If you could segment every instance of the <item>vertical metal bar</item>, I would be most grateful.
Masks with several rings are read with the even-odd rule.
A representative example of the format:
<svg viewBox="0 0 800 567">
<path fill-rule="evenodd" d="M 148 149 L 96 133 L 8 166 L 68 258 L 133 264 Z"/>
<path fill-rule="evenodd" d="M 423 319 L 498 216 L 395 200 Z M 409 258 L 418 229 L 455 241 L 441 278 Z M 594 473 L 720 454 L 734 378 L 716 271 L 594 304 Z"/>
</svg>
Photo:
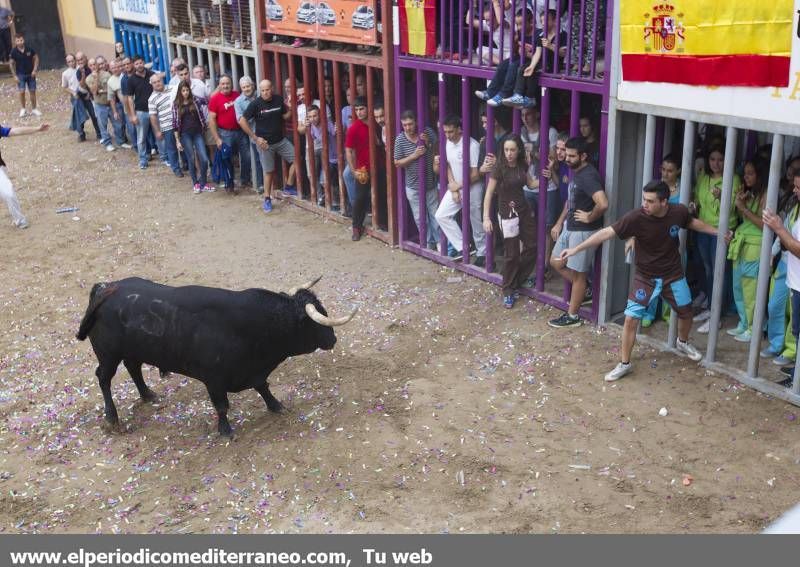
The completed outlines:
<svg viewBox="0 0 800 567">
<path fill-rule="evenodd" d="M 312 205 L 317 203 L 317 178 L 313 137 L 309 127 L 306 131 L 305 139 L 306 151 L 306 157 L 308 168 L 308 174 L 310 189 L 309 193 Z M 308 59 L 304 54 L 301 59 L 301 68 L 304 87 L 304 101 L 306 112 L 306 118 L 313 102 L 311 94 L 311 80 Z M 320 114 L 324 114 L 324 108 L 320 108 Z M 296 165 L 296 175 L 298 175 L 297 167 Z"/>
<path fill-rule="evenodd" d="M 294 158 L 295 168 L 295 185 L 299 199 L 302 194 L 303 190 L 303 177 L 301 169 L 300 139 L 297 127 L 297 109 L 299 102 L 297 99 L 297 78 L 294 57 L 289 55 L 288 60 L 288 76 L 290 83 L 291 105 L 291 111 L 290 126 L 292 130 L 292 138 L 295 156 Z M 284 179 L 284 186 L 288 180 Z"/>
<path fill-rule="evenodd" d="M 646 118 L 644 154 L 642 180 L 642 187 L 652 180 L 652 175 L 654 159 L 654 145 L 656 134 L 656 117 L 649 113 Z M 637 188 L 637 194 L 640 192 L 641 188 Z"/>
<path fill-rule="evenodd" d="M 478 39 L 478 65 L 481 66 L 483 65 L 483 39 L 484 35 L 482 30 L 478 30 L 480 31 L 476 34 Z M 480 22 L 482 20 L 484 11 L 484 0 L 479 0 L 479 12 L 476 19 Z M 470 23 L 472 29 L 474 23 L 472 20 Z"/>
<path fill-rule="evenodd" d="M 599 31 L 598 24 L 601 2 L 594 2 L 594 8 L 592 34 L 592 54 L 590 71 L 590 75 L 593 80 L 596 76 L 597 44 L 597 38 Z"/>
<path fill-rule="evenodd" d="M 462 158 L 462 190 L 461 194 L 462 200 L 462 257 L 465 264 L 469 262 L 469 248 L 472 231 L 471 219 L 470 162 L 470 138 L 469 134 L 470 108 L 469 78 L 462 75 L 461 86 L 462 130 L 461 148 Z M 440 151 L 442 155 L 445 173 L 447 168 L 446 151 Z M 440 147 L 444 150 L 446 146 L 446 142 L 443 138 Z"/>
<path fill-rule="evenodd" d="M 672 153 L 673 149 L 675 133 L 675 120 L 671 118 L 665 118 L 663 145 L 662 153 L 656 156 L 659 160 L 663 160 L 663 158 Z"/>
<path fill-rule="evenodd" d="M 758 374 L 759 354 L 764 318 L 767 306 L 771 273 L 773 232 L 768 226 L 764 225 L 761 246 L 759 268 L 757 280 L 756 300 L 752 324 L 752 335 L 750 343 L 747 370 L 747 376 L 753 378 Z M 780 189 L 781 171 L 783 152 L 783 134 L 774 134 L 772 144 L 772 149 L 765 207 L 776 212 Z"/>
<path fill-rule="evenodd" d="M 468 28 L 468 44 L 466 53 L 469 53 L 468 63 L 470 66 L 474 65 L 473 60 L 473 54 L 475 53 L 474 38 L 474 28 L 472 24 L 474 19 L 474 1 L 470 0 L 467 13 L 470 24 Z M 461 56 L 463 60 L 465 52 L 462 48 Z M 462 25 L 460 21 L 458 25 Z M 460 17 L 464 15 L 461 13 Z"/>
<path fill-rule="evenodd" d="M 495 128 L 494 107 L 487 105 L 486 110 L 487 117 L 486 138 L 486 153 L 497 153 L 494 128 Z M 486 268 L 487 272 L 491 272 L 495 271 L 494 258 L 494 242 L 495 232 L 486 234 L 487 245 L 486 243 Z M 488 183 L 489 174 L 485 175 L 484 184 Z M 490 207 L 490 214 L 493 218 L 494 212 L 493 207 Z M 467 109 L 462 109 L 462 112 L 467 112 Z M 499 230 L 498 226 L 495 230 Z"/>
<path fill-rule="evenodd" d="M 438 127 L 440 161 L 438 201 L 440 202 L 446 191 L 448 182 L 447 173 L 446 144 L 446 140 L 443 133 L 443 126 L 448 107 L 446 93 L 446 87 L 443 73 L 438 73 L 437 79 L 439 102 L 439 129 Z M 461 94 L 462 104 L 462 108 L 468 108 L 469 100 L 469 82 L 468 78 L 462 76 L 462 90 Z M 446 255 L 447 247 L 447 239 L 444 231 L 440 229 L 439 247 Z M 462 115 L 462 128 L 465 119 Z M 464 83 L 466 80 L 466 87 Z"/>
<path fill-rule="evenodd" d="M 241 75 L 239 68 L 239 60 L 237 55 L 231 54 L 232 71 L 232 75 L 234 91 L 238 89 L 239 79 Z"/>
<path fill-rule="evenodd" d="M 258 83 L 255 74 L 252 73 L 251 62 L 251 57 L 243 57 L 243 67 L 244 75 L 248 76 L 253 79 L 257 86 Z"/>
<path fill-rule="evenodd" d="M 426 87 L 427 83 L 425 73 L 420 69 L 416 69 L 416 114 L 419 124 L 424 124 L 427 117 L 427 108 Z M 419 215 L 418 225 L 419 237 L 419 245 L 423 248 L 427 246 L 427 217 L 426 196 L 424 190 L 420 192 L 418 187 Z M 406 179 L 408 176 L 408 167 L 420 166 L 417 162 L 406 167 Z"/>
<path fill-rule="evenodd" d="M 396 216 L 396 210 L 398 203 L 395 194 L 395 179 L 391 175 L 393 168 L 393 144 L 396 131 L 390 117 L 395 116 L 395 100 L 390 96 L 386 96 L 384 102 L 386 120 L 384 129 L 386 134 L 386 156 L 385 160 L 386 176 L 387 217 L 390 245 L 397 245 Z M 392 93 L 392 80 L 396 76 L 395 71 L 398 61 L 394 47 L 394 33 L 393 26 L 388 23 L 393 21 L 393 7 L 391 2 L 383 2 L 381 8 L 382 21 L 386 23 L 381 38 L 382 42 L 381 57 L 382 87 L 386 93 Z"/>
<path fill-rule="evenodd" d="M 440 58 L 444 60 L 444 54 L 446 50 L 445 45 L 446 39 L 445 24 L 448 18 L 441 17 L 440 35 L 440 39 L 441 51 Z M 446 4 L 451 0 L 440 0 L 439 7 L 439 14 L 444 14 Z M 419 111 L 417 114 L 419 115 Z"/>
<path fill-rule="evenodd" d="M 560 44 L 562 17 L 563 16 L 562 9 L 562 2 L 558 1 L 556 6 L 557 20 L 556 18 L 557 26 L 555 37 L 555 47 L 553 73 L 558 75 L 560 64 L 560 57 L 558 56 L 561 45 Z M 545 7 L 545 14 L 547 14 L 549 8 L 547 4 Z M 545 16 L 545 25 L 547 25 L 547 16 Z M 567 51 L 569 51 L 569 43 L 567 43 Z"/>
<path fill-rule="evenodd" d="M 726 266 L 727 248 L 725 238 L 728 228 L 732 198 L 736 148 L 738 131 L 729 125 L 726 129 L 726 142 L 723 175 L 717 242 L 714 269 L 714 279 L 717 289 L 712 297 L 710 325 L 708 337 L 708 345 L 705 359 L 705 363 L 713 363 L 715 359 L 721 317 L 722 303 L 725 297 L 724 290 L 724 275 Z"/>
<path fill-rule="evenodd" d="M 585 51 L 584 48 L 584 43 L 586 31 L 585 28 L 585 20 L 586 2 L 582 1 L 581 3 L 579 29 L 579 42 L 577 68 L 576 76 L 581 77 L 583 74 L 583 64 Z"/>
<path fill-rule="evenodd" d="M 406 242 L 408 238 L 407 214 L 408 208 L 406 201 L 404 183 L 404 176 L 402 168 L 395 167 L 396 188 L 397 215 L 398 223 L 398 231 L 400 242 Z M 399 65 L 395 67 L 395 84 L 397 103 L 397 108 L 401 111 L 395 113 L 394 117 L 387 115 L 387 121 L 394 119 L 397 132 L 401 132 L 400 114 L 402 110 L 406 108 L 406 86 L 404 81 L 401 81 L 401 74 L 405 74 L 409 71 L 401 71 Z M 396 56 L 400 49 L 395 48 Z"/>
<path fill-rule="evenodd" d="M 579 135 L 580 103 L 580 92 L 576 90 L 571 91 L 570 114 L 570 137 L 575 137 Z M 562 299 L 569 303 L 571 295 L 571 283 L 565 280 L 563 294 Z M 570 170 L 570 182 L 572 179 L 573 174 Z M 540 139 L 542 135 L 540 131 Z"/>
<path fill-rule="evenodd" d="M 337 125 L 335 139 L 338 170 L 339 184 L 340 211 L 344 214 L 347 201 L 346 196 L 346 187 L 343 176 L 345 167 L 347 166 L 344 150 L 344 143 L 347 127 L 342 118 L 342 92 L 340 87 L 341 83 L 340 65 L 337 61 L 333 63 L 334 110 L 333 108 L 334 119 Z"/>
<path fill-rule="evenodd" d="M 550 100 L 550 88 L 542 87 L 540 123 L 539 130 L 539 169 L 537 173 L 539 178 L 539 203 L 537 213 L 537 247 L 536 270 L 535 276 L 536 280 L 536 291 L 543 292 L 545 287 L 544 275 L 549 259 L 546 255 L 548 238 L 546 224 L 547 220 L 546 216 L 549 182 L 541 173 L 549 159 Z M 553 170 L 550 175 L 558 176 L 558 172 Z"/>
<path fill-rule="evenodd" d="M 657 117 L 656 121 L 655 142 L 655 147 L 653 155 L 653 162 L 650 180 L 660 179 L 660 167 L 664 153 L 664 141 L 665 119 L 662 117 Z"/>
<path fill-rule="evenodd" d="M 323 62 L 321 58 L 316 58 L 317 82 L 320 85 L 318 95 L 320 103 L 320 119 L 322 139 L 322 143 L 321 162 L 319 170 L 323 173 L 324 183 L 323 190 L 326 210 L 331 211 L 332 199 L 329 158 L 330 152 L 330 143 L 328 129 L 329 122 L 327 115 L 328 102 L 325 95 Z"/>
<path fill-rule="evenodd" d="M 214 62 L 214 57 L 213 52 L 209 49 L 205 49 L 205 58 L 207 62 L 209 71 L 209 78 L 211 82 L 212 87 L 216 87 L 218 80 L 216 69 Z"/>
<path fill-rule="evenodd" d="M 680 180 L 680 203 L 688 206 L 691 199 L 692 187 L 692 177 L 691 173 L 693 164 L 696 124 L 692 121 L 686 120 L 684 127 L 683 150 L 681 170 L 683 172 Z M 675 347 L 677 335 L 677 316 L 673 309 L 670 316 L 668 336 L 668 344 L 671 348 Z M 679 232 L 679 252 L 682 259 L 686 257 L 687 235 L 686 229 Z"/>
<path fill-rule="evenodd" d="M 372 214 L 371 223 L 373 230 L 377 230 L 380 225 L 379 217 L 381 212 L 379 205 L 377 175 L 378 172 L 377 167 L 376 137 L 377 125 L 374 118 L 374 81 L 373 72 L 371 67 L 365 67 L 366 78 L 368 113 L 367 117 L 370 140 L 370 152 L 369 156 L 370 164 L 370 177 Z"/>
</svg>

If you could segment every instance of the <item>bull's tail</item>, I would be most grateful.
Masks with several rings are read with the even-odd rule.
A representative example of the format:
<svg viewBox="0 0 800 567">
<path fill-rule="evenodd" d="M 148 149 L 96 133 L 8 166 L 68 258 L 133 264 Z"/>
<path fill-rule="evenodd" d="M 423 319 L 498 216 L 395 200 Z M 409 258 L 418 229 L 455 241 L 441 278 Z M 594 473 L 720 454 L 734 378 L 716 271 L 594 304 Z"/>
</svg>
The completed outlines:
<svg viewBox="0 0 800 567">
<path fill-rule="evenodd" d="M 86 339 L 95 322 L 96 316 L 96 311 L 105 300 L 116 291 L 117 286 L 103 283 L 98 283 L 93 286 L 90 293 L 90 301 L 85 314 L 80 324 L 78 332 L 76 334 L 76 338 L 81 341 Z"/>
</svg>

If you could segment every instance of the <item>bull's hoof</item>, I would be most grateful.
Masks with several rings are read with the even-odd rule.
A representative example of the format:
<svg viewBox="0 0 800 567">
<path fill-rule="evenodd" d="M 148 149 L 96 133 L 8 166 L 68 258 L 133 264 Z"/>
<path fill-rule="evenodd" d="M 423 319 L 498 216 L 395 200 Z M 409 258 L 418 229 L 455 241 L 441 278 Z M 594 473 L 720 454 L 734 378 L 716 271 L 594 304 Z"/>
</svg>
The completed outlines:
<svg viewBox="0 0 800 567">
<path fill-rule="evenodd" d="M 160 397 L 157 393 L 152 390 L 148 388 L 148 389 L 141 397 L 142 400 L 146 402 L 156 404 L 160 401 Z"/>
<path fill-rule="evenodd" d="M 285 411 L 285 407 L 277 400 L 272 401 L 267 403 L 268 410 L 274 413 L 282 413 Z"/>
<path fill-rule="evenodd" d="M 226 423 L 220 422 L 218 425 L 218 431 L 220 436 L 224 437 L 228 439 L 233 439 L 233 432 L 232 428 L 229 423 L 225 422 Z"/>
<path fill-rule="evenodd" d="M 110 418 L 106 416 L 101 425 L 101 427 L 105 432 L 109 434 L 113 434 L 124 433 L 125 431 L 118 418 L 114 419 Z"/>
</svg>

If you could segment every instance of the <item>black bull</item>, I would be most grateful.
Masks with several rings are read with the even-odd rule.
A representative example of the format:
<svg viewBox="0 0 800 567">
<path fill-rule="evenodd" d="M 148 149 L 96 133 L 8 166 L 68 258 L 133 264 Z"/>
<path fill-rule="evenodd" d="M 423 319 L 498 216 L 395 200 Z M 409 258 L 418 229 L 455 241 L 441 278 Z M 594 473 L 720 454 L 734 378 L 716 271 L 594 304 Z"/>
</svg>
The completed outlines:
<svg viewBox="0 0 800 567">
<path fill-rule="evenodd" d="M 198 286 L 170 287 L 139 278 L 128 278 L 116 282 L 96 284 L 91 290 L 89 303 L 76 337 L 84 341 L 88 335 L 99 363 L 96 372 L 105 402 L 105 418 L 111 426 L 118 426 L 119 420 L 111 393 L 111 382 L 120 362 L 124 363 L 144 401 L 155 401 L 157 397 L 144 381 L 140 367 L 145 363 L 159 368 L 162 373 L 173 372 L 198 379 L 204 383 L 218 415 L 218 431 L 229 437 L 233 432 L 226 416 L 229 406 L 227 393 L 253 388 L 262 396 L 269 410 L 279 412 L 283 406 L 270 392 L 267 380 L 270 373 L 288 357 L 311 353 L 318 349 L 331 350 L 337 341 L 332 327 L 346 323 L 356 314 L 331 319 L 314 294 L 308 290 L 317 280 L 291 290 L 288 294 L 259 289 L 236 291 Z"/>
</svg>

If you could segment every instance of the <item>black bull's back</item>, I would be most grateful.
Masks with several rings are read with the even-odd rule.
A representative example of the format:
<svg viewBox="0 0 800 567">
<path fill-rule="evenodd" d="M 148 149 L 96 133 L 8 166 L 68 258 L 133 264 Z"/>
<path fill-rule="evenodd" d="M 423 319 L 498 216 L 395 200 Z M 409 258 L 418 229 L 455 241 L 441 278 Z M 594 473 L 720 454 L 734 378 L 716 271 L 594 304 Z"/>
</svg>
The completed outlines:
<svg viewBox="0 0 800 567">
<path fill-rule="evenodd" d="M 118 422 L 110 393 L 110 382 L 120 361 L 124 362 L 143 398 L 154 395 L 144 383 L 140 368 L 143 363 L 198 379 L 205 384 L 220 417 L 220 432 L 228 434 L 222 422 L 228 406 L 227 393 L 254 387 L 264 398 L 269 408 L 277 411 L 281 406 L 268 390 L 267 377 L 286 357 L 312 352 L 318 348 L 332 349 L 336 340 L 332 327 L 311 320 L 304 309 L 311 303 L 317 312 L 328 316 L 312 292 L 302 289 L 292 296 L 260 289 L 237 291 L 198 286 L 170 287 L 139 278 L 128 279 L 94 286 L 87 311 L 76 337 L 82 340 L 88 336 L 99 362 L 97 373 L 106 403 L 106 419 L 113 423 Z"/>
</svg>

